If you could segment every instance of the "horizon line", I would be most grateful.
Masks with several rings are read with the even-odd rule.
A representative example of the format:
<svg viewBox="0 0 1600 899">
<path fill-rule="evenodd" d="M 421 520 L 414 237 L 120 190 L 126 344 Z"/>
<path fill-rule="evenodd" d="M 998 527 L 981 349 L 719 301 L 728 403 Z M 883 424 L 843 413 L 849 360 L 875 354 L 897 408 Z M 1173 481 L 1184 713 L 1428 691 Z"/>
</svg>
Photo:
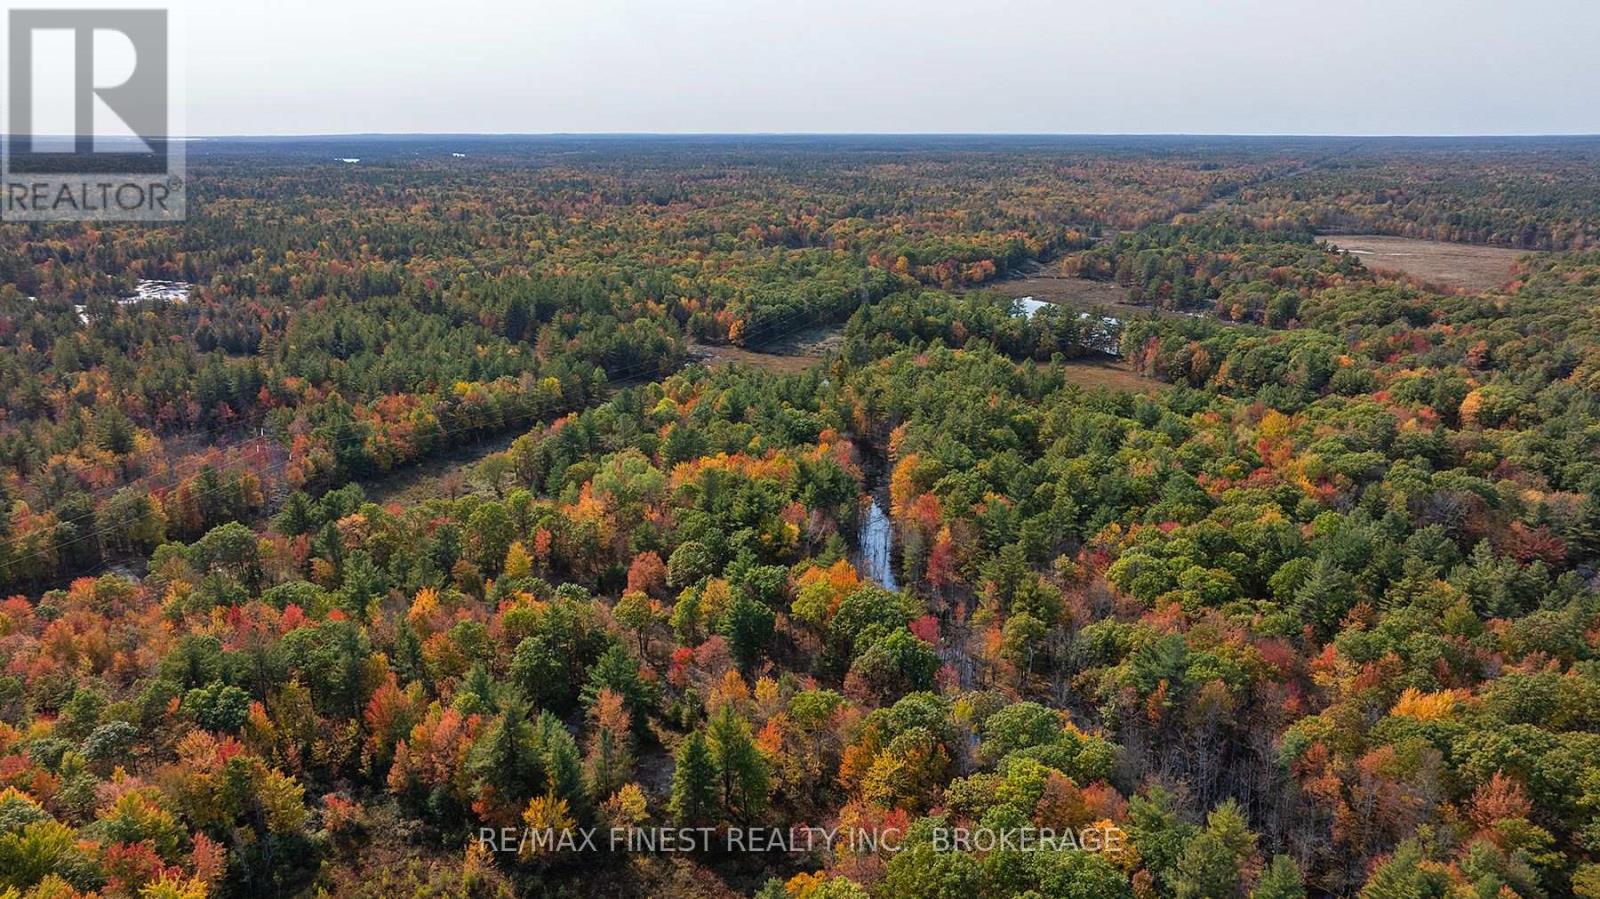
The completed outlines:
<svg viewBox="0 0 1600 899">
<path fill-rule="evenodd" d="M 1600 132 L 1502 132 L 1368 133 L 1303 132 L 1232 132 L 1132 131 L 1126 132 L 886 131 L 499 131 L 356 131 L 348 132 L 264 133 L 229 133 L 195 134 L 157 138 L 169 140 L 234 140 L 435 137 L 498 138 L 694 138 L 859 137 L 1058 138 L 1074 137 L 1095 138 L 1244 138 L 1277 139 L 1295 138 L 1392 140 L 1401 139 L 1517 139 L 1600 138 Z"/>
</svg>

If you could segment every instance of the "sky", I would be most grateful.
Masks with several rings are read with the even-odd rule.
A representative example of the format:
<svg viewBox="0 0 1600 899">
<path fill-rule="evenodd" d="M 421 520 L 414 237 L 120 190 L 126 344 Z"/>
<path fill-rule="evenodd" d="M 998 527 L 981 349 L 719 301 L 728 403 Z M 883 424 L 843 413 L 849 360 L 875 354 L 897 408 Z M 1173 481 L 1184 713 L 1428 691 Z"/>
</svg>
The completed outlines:
<svg viewBox="0 0 1600 899">
<path fill-rule="evenodd" d="M 1567 0 L 1096 0 L 521 0 L 194 0 L 184 6 L 187 131 L 190 135 L 385 133 L 834 133 L 1600 134 L 1600 4 Z"/>
</svg>

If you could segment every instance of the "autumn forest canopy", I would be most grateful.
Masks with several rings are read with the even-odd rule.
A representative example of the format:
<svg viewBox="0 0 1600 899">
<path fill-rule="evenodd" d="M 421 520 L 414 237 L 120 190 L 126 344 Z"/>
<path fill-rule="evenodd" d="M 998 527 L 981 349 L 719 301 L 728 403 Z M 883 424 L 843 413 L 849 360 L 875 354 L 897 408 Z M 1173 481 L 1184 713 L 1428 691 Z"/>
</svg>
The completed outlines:
<svg viewBox="0 0 1600 899">
<path fill-rule="evenodd" d="M 189 152 L 189 219 L 178 224 L 0 224 L 0 898 L 356 895 L 892 897 L 1600 899 L 1600 179 L 1600 140 L 933 137 L 603 138 L 394 137 L 197 141 Z M 894 846 L 842 841 L 786 851 L 730 851 L 722 840 L 682 852 L 486 845 L 483 831 L 668 828 L 895 833 Z M 947 829 L 1122 834 L 1117 852 L 942 844 Z M 1429 274 L 1491 246 L 1483 289 Z"/>
</svg>

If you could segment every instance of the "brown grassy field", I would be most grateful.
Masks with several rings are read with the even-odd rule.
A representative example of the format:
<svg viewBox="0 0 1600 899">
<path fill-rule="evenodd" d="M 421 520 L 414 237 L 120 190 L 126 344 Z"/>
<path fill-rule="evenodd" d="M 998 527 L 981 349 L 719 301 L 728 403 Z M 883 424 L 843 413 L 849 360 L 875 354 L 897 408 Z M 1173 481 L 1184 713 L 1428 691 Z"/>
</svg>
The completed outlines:
<svg viewBox="0 0 1600 899">
<path fill-rule="evenodd" d="M 1323 239 L 1335 246 L 1356 255 L 1367 267 L 1377 272 L 1400 273 L 1429 285 L 1453 290 L 1480 291 L 1502 286 L 1512 278 L 1512 269 L 1517 259 L 1527 253 L 1514 249 L 1376 235 L 1324 235 Z"/>
<path fill-rule="evenodd" d="M 1062 276 L 1051 266 L 1026 275 L 987 283 L 978 289 L 991 291 L 1012 298 L 1031 297 L 1038 300 L 1072 306 L 1078 308 L 1103 307 L 1128 311 L 1148 311 L 1148 307 L 1137 307 L 1128 305 L 1126 289 L 1114 283 L 1092 281 L 1080 278 Z"/>
<path fill-rule="evenodd" d="M 1079 360 L 1068 364 L 1064 369 L 1067 382 L 1086 387 L 1103 387 L 1116 391 L 1134 393 L 1168 389 L 1170 385 L 1137 373 L 1127 361 L 1099 358 Z"/>
<path fill-rule="evenodd" d="M 802 372 L 817 362 L 817 357 L 804 355 L 790 355 L 777 353 L 757 352 L 738 347 L 719 345 L 695 345 L 692 349 L 702 363 L 711 368 L 737 363 L 785 374 Z"/>
<path fill-rule="evenodd" d="M 726 345 L 694 344 L 690 352 L 708 367 L 739 363 L 779 373 L 796 373 L 808 369 L 841 341 L 842 326 L 831 325 L 809 328 L 756 350 Z"/>
<path fill-rule="evenodd" d="M 1184 313 L 1129 302 L 1127 289 L 1117 284 L 1060 275 L 1055 265 L 1051 264 L 1011 278 L 989 282 L 975 289 L 993 292 L 1013 299 L 1030 297 L 1040 301 L 1054 303 L 1081 310 L 1102 309 L 1112 316 L 1123 318 L 1153 314 L 1159 316 L 1180 315 Z"/>
</svg>

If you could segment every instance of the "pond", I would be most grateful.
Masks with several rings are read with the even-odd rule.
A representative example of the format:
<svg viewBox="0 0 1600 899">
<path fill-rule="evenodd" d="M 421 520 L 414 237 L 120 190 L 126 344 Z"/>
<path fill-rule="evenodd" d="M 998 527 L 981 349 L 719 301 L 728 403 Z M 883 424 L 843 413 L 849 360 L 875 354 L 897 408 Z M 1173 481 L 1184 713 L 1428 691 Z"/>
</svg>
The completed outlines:
<svg viewBox="0 0 1600 899">
<path fill-rule="evenodd" d="M 1091 348 L 1111 356 L 1120 356 L 1120 333 L 1123 321 L 1113 316 L 1099 316 L 1099 327 L 1087 335 L 1087 343 Z M 1031 319 L 1040 310 L 1058 304 L 1048 301 L 1037 300 L 1030 295 L 1013 299 L 1012 315 Z M 1081 320 L 1092 321 L 1095 317 L 1091 313 L 1081 311 L 1077 314 Z"/>
</svg>

